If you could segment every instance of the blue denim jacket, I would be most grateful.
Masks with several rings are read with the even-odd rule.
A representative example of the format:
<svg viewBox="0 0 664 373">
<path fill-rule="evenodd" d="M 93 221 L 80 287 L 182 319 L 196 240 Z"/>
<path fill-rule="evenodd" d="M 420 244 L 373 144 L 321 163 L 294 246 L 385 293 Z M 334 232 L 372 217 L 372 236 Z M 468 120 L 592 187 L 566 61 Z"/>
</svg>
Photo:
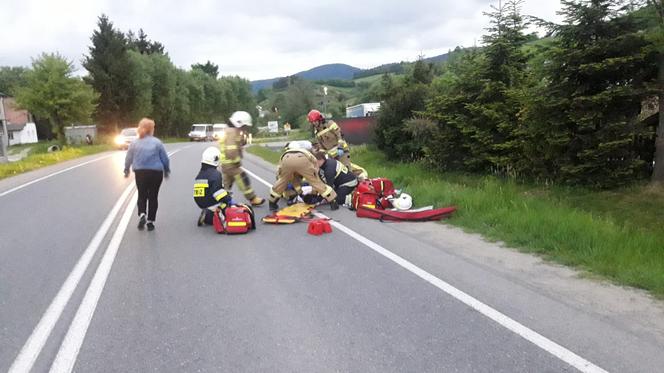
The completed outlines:
<svg viewBox="0 0 664 373">
<path fill-rule="evenodd" d="M 162 171 L 167 174 L 170 173 L 170 168 L 169 159 L 161 140 L 149 135 L 141 139 L 140 138 L 131 143 L 128 149 L 125 160 L 125 173 L 128 173 L 130 165 L 134 171 L 139 170 L 153 170 Z"/>
</svg>

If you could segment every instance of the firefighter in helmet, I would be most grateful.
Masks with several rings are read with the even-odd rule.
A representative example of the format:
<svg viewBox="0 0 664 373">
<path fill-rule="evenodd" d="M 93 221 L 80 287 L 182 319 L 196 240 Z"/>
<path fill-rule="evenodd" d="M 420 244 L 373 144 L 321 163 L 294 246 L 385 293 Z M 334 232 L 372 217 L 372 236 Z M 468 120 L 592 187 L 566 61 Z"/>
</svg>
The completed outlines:
<svg viewBox="0 0 664 373">
<path fill-rule="evenodd" d="M 242 168 L 242 148 L 246 143 L 246 135 L 243 128 L 252 126 L 252 119 L 250 114 L 245 111 L 235 111 L 228 120 L 233 124 L 224 130 L 224 134 L 220 140 L 221 158 L 220 162 L 224 180 L 225 180 L 224 188 L 229 191 L 236 182 L 247 200 L 254 206 L 260 206 L 266 201 L 262 198 L 257 196 L 251 186 L 249 178 Z"/>
<path fill-rule="evenodd" d="M 325 151 L 330 158 L 333 158 L 339 161 L 350 169 L 352 169 L 350 159 L 350 150 L 348 145 L 342 135 L 340 127 L 333 120 L 326 120 L 320 111 L 314 109 L 308 113 L 307 118 L 314 128 L 316 139 L 321 150 Z"/>
</svg>

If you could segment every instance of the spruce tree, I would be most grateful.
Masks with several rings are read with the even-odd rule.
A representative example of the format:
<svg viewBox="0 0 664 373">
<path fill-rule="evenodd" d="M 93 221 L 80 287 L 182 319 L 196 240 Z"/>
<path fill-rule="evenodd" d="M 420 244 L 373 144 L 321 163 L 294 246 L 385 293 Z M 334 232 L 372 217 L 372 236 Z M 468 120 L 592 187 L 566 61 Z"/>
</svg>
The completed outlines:
<svg viewBox="0 0 664 373">
<path fill-rule="evenodd" d="M 541 177 L 554 179 L 571 184 L 580 184 L 598 187 L 611 187 L 628 183 L 647 174 L 647 165 L 639 156 L 635 143 L 639 139 L 647 135 L 643 125 L 636 120 L 641 109 L 641 105 L 647 94 L 644 84 L 651 71 L 644 48 L 647 44 L 634 18 L 614 0 L 562 0 L 565 23 L 554 27 L 555 40 L 546 61 L 546 86 L 531 100 L 535 108 L 528 119 L 531 139 L 536 142 L 529 157 L 534 160 Z"/>
<path fill-rule="evenodd" d="M 89 55 L 84 58 L 83 65 L 90 75 L 84 79 L 99 93 L 99 100 L 96 112 L 95 118 L 102 129 L 110 131 L 128 125 L 130 113 L 132 112 L 132 96 L 131 83 L 129 79 L 131 66 L 127 51 L 128 47 L 124 34 L 114 28 L 113 24 L 105 14 L 98 18 L 98 28 L 91 37 L 92 45 L 89 49 Z"/>
</svg>

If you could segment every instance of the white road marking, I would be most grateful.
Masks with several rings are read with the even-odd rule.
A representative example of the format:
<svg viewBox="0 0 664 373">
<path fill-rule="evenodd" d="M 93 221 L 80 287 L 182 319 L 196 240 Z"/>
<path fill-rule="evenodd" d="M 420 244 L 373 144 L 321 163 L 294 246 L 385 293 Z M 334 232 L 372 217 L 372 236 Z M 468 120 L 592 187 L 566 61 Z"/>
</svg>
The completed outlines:
<svg viewBox="0 0 664 373">
<path fill-rule="evenodd" d="M 403 258 L 395 254 L 376 243 L 338 222 L 330 220 L 331 224 L 349 236 L 419 277 L 497 323 L 553 355 L 582 372 L 593 373 L 607 373 L 607 371 L 520 323 L 514 320 L 506 315 L 442 280 Z M 272 184 L 243 167 L 243 171 L 271 189 Z M 318 217 L 327 218 L 324 214 L 315 213 Z"/>
<path fill-rule="evenodd" d="M 75 364 L 79 352 L 84 340 L 91 321 L 102 293 L 116 256 L 137 202 L 137 193 L 135 193 L 127 205 L 120 221 L 113 235 L 98 267 L 69 328 L 62 343 L 54 361 L 51 366 L 50 372 L 71 372 Z M 168 154 L 169 158 L 187 147 L 172 151 Z"/>
<path fill-rule="evenodd" d="M 116 217 L 129 196 L 134 187 L 132 182 L 124 191 L 111 210 L 94 236 L 86 249 L 68 276 L 58 292 L 46 310 L 39 322 L 26 342 L 10 368 L 8 373 L 26 373 L 30 371 L 63 311 L 73 294 L 85 272 Z"/>
<path fill-rule="evenodd" d="M 81 279 L 116 217 L 135 186 L 132 181 L 125 189 L 103 222 L 56 295 L 48 307 L 37 325 L 24 345 L 7 373 L 29 373 L 37 358 L 41 352 L 53 329 L 61 316 L 64 309 L 71 298 Z M 102 157 L 73 167 L 77 167 L 108 157 Z M 189 146 L 168 153 L 169 157 Z M 129 204 L 128 210 L 132 211 L 135 204 Z M 38 179 L 20 187 L 24 187 L 41 179 Z M 62 169 L 59 173 L 66 171 Z M 47 176 L 54 176 L 55 173 Z"/>
<path fill-rule="evenodd" d="M 99 157 L 67 168 L 36 179 L 26 183 L 20 185 L 0 193 L 0 197 L 2 197 L 36 183 L 52 177 L 62 173 L 67 172 L 72 170 L 94 162 L 108 158 L 113 156 L 115 154 L 112 154 L 100 157 Z"/>
<path fill-rule="evenodd" d="M 133 213 L 137 199 L 137 195 L 135 192 L 129 203 L 126 207 L 124 213 L 101 261 L 79 307 L 50 369 L 50 373 L 68 373 L 72 371 L 81 347 L 107 280 L 121 243 Z"/>
</svg>

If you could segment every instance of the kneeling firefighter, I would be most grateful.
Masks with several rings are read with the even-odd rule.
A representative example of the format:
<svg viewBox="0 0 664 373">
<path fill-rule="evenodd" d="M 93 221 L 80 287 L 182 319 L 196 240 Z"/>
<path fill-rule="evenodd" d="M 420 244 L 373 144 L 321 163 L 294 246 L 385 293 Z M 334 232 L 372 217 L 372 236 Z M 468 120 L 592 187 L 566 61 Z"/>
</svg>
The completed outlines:
<svg viewBox="0 0 664 373">
<path fill-rule="evenodd" d="M 195 179 L 193 194 L 195 202 L 202 210 L 198 222 L 199 226 L 206 224 L 212 224 L 213 214 L 217 213 L 223 215 L 225 208 L 229 205 L 234 204 L 231 195 L 227 190 L 223 188 L 223 180 L 222 175 L 218 169 L 221 156 L 219 149 L 215 147 L 209 147 L 202 153 L 201 164 L 201 168 Z"/>
<path fill-rule="evenodd" d="M 336 200 L 337 204 L 342 205 L 346 203 L 346 199 L 353 191 L 358 184 L 358 179 L 345 165 L 338 161 L 329 157 L 323 152 L 317 152 L 315 156 L 317 160 L 317 164 L 319 169 L 319 175 L 322 181 L 333 188 L 337 195 Z"/>
<path fill-rule="evenodd" d="M 278 202 L 284 192 L 290 183 L 299 195 L 302 189 L 301 186 L 303 178 L 309 183 L 313 190 L 329 202 L 332 210 L 338 209 L 338 204 L 336 200 L 336 193 L 330 186 L 325 184 L 319 177 L 316 157 L 311 152 L 311 143 L 306 144 L 293 142 L 293 146 L 289 146 L 283 153 L 279 162 L 277 180 L 274 184 L 271 190 L 269 208 L 273 211 L 278 210 Z"/>
<path fill-rule="evenodd" d="M 242 148 L 246 143 L 246 136 L 242 128 L 252 126 L 252 119 L 250 114 L 244 111 L 235 111 L 229 119 L 233 127 L 229 127 L 224 130 L 224 135 L 220 141 L 221 155 L 221 166 L 225 182 L 224 186 L 226 190 L 230 191 L 235 181 L 246 198 L 252 206 L 260 206 L 266 201 L 262 198 L 257 196 L 251 186 L 249 178 L 242 168 Z"/>
</svg>

